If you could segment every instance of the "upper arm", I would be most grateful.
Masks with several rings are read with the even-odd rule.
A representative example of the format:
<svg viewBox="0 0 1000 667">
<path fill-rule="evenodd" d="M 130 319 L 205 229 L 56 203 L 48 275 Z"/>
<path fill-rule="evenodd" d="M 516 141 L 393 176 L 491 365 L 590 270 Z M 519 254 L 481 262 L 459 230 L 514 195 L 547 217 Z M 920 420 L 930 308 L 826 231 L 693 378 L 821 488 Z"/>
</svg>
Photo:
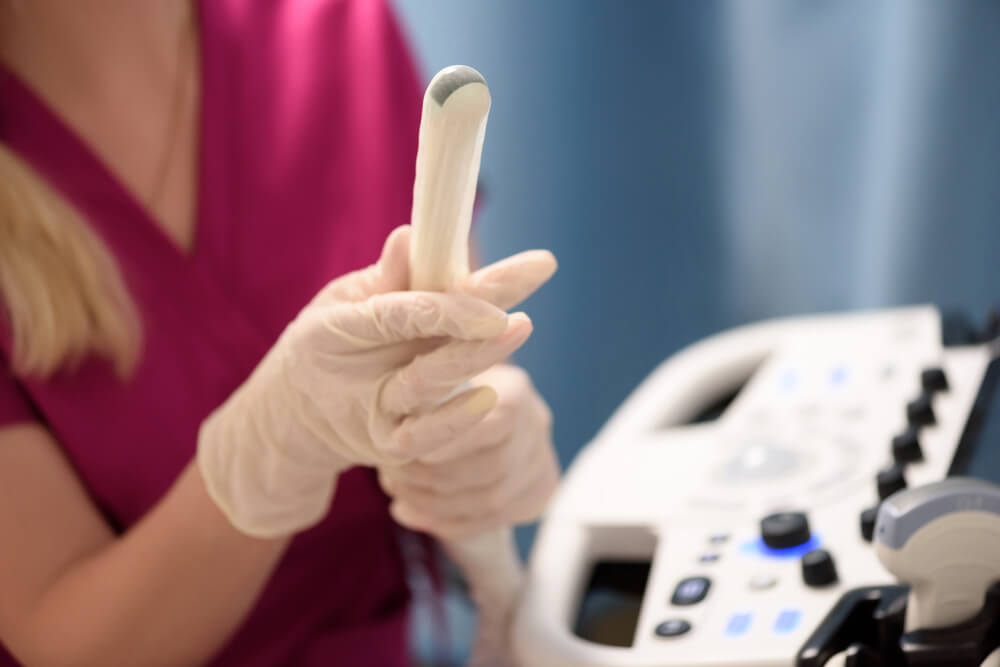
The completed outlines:
<svg viewBox="0 0 1000 667">
<path fill-rule="evenodd" d="M 51 433 L 36 421 L 0 427 L 0 545 L 0 628 L 0 640 L 16 652 L 20 641 L 28 641 L 26 622 L 34 605 L 48 585 L 73 563 L 97 551 L 114 540 L 114 534 L 100 514 Z"/>
</svg>

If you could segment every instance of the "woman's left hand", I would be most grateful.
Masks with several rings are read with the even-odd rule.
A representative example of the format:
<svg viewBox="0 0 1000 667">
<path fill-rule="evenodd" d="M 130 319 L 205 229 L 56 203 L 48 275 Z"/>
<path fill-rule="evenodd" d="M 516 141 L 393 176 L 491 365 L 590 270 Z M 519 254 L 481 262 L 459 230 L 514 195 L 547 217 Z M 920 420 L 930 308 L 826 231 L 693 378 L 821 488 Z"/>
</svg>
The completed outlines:
<svg viewBox="0 0 1000 667">
<path fill-rule="evenodd" d="M 541 515 L 558 482 L 559 468 L 552 441 L 552 417 L 549 408 L 535 389 L 527 373 L 516 366 L 500 365 L 479 376 L 473 384 L 492 387 L 497 393 L 496 403 L 484 418 L 424 459 L 396 466 L 383 466 L 379 471 L 381 486 L 392 499 L 391 513 L 400 524 L 445 539 L 469 537 L 501 527 L 533 521 Z"/>
</svg>

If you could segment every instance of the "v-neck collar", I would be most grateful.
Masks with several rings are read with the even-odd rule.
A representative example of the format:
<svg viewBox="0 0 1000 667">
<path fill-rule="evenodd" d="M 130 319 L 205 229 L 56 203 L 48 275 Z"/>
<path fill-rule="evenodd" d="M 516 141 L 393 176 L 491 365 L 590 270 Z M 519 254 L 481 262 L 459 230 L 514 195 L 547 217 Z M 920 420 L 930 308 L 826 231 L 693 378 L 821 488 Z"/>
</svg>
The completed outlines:
<svg viewBox="0 0 1000 667">
<path fill-rule="evenodd" d="M 213 3 L 193 0 L 198 21 L 200 82 L 195 217 L 195 243 L 191 252 L 184 252 L 81 138 L 10 70 L 0 65 L 0 141 L 36 170 L 54 190 L 78 209 L 127 271 L 145 276 L 143 284 L 155 283 L 186 302 L 194 312 L 226 320 L 230 339 L 254 341 L 254 345 L 265 350 L 271 339 L 246 307 L 227 270 L 238 234 L 231 226 L 228 194 L 233 183 L 226 160 L 226 98 L 227 84 L 223 46 L 232 35 L 215 33 L 224 30 L 212 15 Z"/>
<path fill-rule="evenodd" d="M 201 2 L 194 0 L 192 9 L 197 37 L 197 62 L 199 81 L 196 127 L 195 181 L 192 248 L 186 251 L 172 239 L 152 214 L 111 170 L 97 154 L 32 88 L 0 62 L 0 141 L 38 172 L 69 201 L 87 215 L 88 221 L 109 245 L 134 252 L 137 246 L 154 257 L 175 265 L 197 265 L 205 256 L 206 224 L 210 218 L 204 215 L 206 193 L 212 185 L 206 182 L 211 173 L 206 167 L 206 157 L 210 150 L 208 143 L 213 136 L 206 124 L 216 114 L 208 107 L 212 102 L 210 74 L 214 69 L 208 61 L 211 55 L 206 34 L 210 28 Z"/>
</svg>

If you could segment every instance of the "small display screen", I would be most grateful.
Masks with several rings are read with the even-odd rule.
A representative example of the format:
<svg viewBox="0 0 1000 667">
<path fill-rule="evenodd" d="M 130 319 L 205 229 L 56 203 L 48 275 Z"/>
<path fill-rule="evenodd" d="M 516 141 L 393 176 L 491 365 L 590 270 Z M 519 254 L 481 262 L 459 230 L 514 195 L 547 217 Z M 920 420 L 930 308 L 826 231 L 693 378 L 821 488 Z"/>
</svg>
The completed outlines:
<svg viewBox="0 0 1000 667">
<path fill-rule="evenodd" d="M 968 476 L 1000 484 L 1000 358 L 991 362 L 988 367 L 965 428 L 959 442 L 949 475 Z"/>
<path fill-rule="evenodd" d="M 651 561 L 619 560 L 603 560 L 595 563 L 580 603 L 573 634 L 589 641 L 609 646 L 626 647 L 632 646 L 651 565 Z"/>
</svg>

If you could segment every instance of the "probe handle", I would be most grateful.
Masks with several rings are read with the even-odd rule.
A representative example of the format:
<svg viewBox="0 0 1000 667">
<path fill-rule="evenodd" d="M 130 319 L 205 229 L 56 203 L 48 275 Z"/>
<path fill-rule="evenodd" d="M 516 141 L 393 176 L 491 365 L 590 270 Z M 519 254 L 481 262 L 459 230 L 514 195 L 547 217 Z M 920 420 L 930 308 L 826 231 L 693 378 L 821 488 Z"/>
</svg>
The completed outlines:
<svg viewBox="0 0 1000 667">
<path fill-rule="evenodd" d="M 444 69 L 433 78 L 424 96 L 416 167 L 411 224 L 410 285 L 412 290 L 445 291 L 469 273 L 469 240 L 472 214 L 487 119 L 491 101 L 487 85 L 481 74 L 469 67 L 455 66 Z M 509 629 L 511 617 L 521 585 L 522 572 L 511 529 L 505 528 L 466 539 L 446 542 L 444 547 L 464 573 L 479 611 L 478 634 L 470 665 L 508 667 L 515 663 L 509 653 Z"/>
</svg>

